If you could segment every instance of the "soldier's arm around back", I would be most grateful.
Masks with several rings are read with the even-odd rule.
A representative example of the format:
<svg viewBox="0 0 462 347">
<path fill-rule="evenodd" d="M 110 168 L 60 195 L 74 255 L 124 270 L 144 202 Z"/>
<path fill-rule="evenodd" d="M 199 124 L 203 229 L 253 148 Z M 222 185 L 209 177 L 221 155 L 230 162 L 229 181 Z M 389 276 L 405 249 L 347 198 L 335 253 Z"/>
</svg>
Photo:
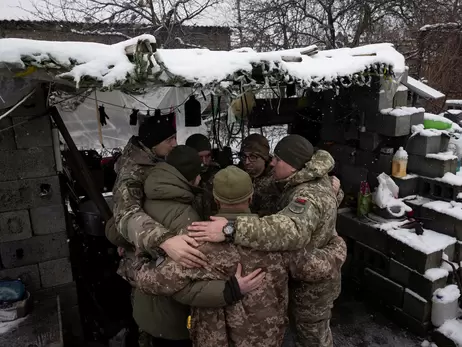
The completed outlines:
<svg viewBox="0 0 462 347">
<path fill-rule="evenodd" d="M 161 244 L 167 239 L 172 236 L 166 228 L 161 224 L 152 219 L 149 215 L 144 212 L 143 208 L 144 188 L 143 175 L 142 168 L 122 175 L 119 179 L 117 188 L 114 192 L 114 215 L 117 231 L 126 239 L 143 251 L 150 252 Z"/>
<path fill-rule="evenodd" d="M 347 249 L 345 242 L 340 236 L 334 236 L 325 247 L 321 248 L 306 247 L 302 250 L 297 251 L 290 253 L 290 271 L 292 278 L 302 281 L 314 283 L 324 281 L 332 280 L 338 278 L 340 275 L 341 268 L 346 259 Z"/>
<path fill-rule="evenodd" d="M 303 248 L 310 242 L 312 234 L 322 222 L 323 214 L 322 197 L 314 193 L 311 188 L 307 188 L 295 195 L 289 205 L 276 214 L 260 218 L 252 216 L 237 217 L 235 225 L 236 230 L 235 243 L 244 246 L 265 251 L 291 251 Z"/>
</svg>

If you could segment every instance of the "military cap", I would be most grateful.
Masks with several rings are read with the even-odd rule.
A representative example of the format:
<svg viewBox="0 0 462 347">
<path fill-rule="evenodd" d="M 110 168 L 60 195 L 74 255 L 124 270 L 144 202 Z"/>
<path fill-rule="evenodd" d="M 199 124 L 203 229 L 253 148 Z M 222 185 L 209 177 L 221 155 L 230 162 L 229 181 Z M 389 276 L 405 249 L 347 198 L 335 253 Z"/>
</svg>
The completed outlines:
<svg viewBox="0 0 462 347">
<path fill-rule="evenodd" d="M 215 176 L 213 182 L 213 195 L 216 200 L 222 203 L 229 204 L 236 204 L 244 202 L 252 196 L 254 191 L 252 181 L 249 175 L 244 171 L 233 165 L 219 171 Z"/>
</svg>

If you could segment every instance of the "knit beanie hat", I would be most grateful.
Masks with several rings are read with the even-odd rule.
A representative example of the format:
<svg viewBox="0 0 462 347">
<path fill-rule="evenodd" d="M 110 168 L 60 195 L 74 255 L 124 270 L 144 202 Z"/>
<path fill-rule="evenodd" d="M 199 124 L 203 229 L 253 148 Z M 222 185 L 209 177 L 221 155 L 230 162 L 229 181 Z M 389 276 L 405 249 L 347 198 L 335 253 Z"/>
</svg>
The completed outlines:
<svg viewBox="0 0 462 347">
<path fill-rule="evenodd" d="M 314 151 L 312 144 L 305 138 L 299 135 L 292 134 L 287 136 L 280 140 L 276 146 L 274 151 L 274 155 L 290 165 L 297 170 L 301 170 L 310 159 L 312 158 Z"/>
<path fill-rule="evenodd" d="M 176 134 L 176 130 L 173 124 L 167 117 L 159 116 L 146 117 L 144 122 L 140 125 L 138 133 L 138 138 L 146 147 L 151 148 L 159 144 L 165 140 Z"/>
<path fill-rule="evenodd" d="M 213 195 L 216 200 L 222 203 L 229 204 L 236 204 L 244 202 L 251 197 L 254 191 L 252 181 L 249 175 L 244 171 L 233 165 L 219 171 L 215 176 L 213 182 Z"/>
<path fill-rule="evenodd" d="M 246 137 L 243 141 L 241 145 L 241 152 L 249 152 L 254 153 L 262 157 L 263 159 L 268 160 L 269 158 L 269 153 L 270 147 L 268 141 L 265 137 L 260 134 L 255 133 Z"/>
<path fill-rule="evenodd" d="M 179 145 L 174 147 L 167 157 L 166 162 L 170 165 L 174 167 L 185 177 L 187 181 L 193 181 L 201 172 L 201 161 L 197 151 L 194 149 L 185 145 Z"/>
<path fill-rule="evenodd" d="M 207 151 L 211 151 L 212 149 L 209 139 L 205 136 L 205 135 L 197 133 L 199 134 L 194 134 L 189 137 L 188 138 L 185 143 L 185 145 L 186 145 L 193 148 L 198 152 Z"/>
</svg>

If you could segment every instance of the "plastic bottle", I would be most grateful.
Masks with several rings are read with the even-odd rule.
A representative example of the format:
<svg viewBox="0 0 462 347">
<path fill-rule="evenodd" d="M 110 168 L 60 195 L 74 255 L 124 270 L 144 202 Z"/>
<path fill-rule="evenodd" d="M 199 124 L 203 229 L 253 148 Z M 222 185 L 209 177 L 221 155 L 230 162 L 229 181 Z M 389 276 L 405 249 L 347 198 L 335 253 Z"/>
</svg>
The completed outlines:
<svg viewBox="0 0 462 347">
<path fill-rule="evenodd" d="M 458 304 L 458 300 L 460 296 L 460 292 L 455 284 L 442 289 L 436 290 L 432 298 L 432 305 L 431 320 L 432 324 L 436 327 L 440 327 L 445 321 L 457 318 L 459 309 Z M 448 289 L 452 289 L 449 292 Z"/>
<path fill-rule="evenodd" d="M 408 156 L 407 152 L 402 148 L 404 147 L 399 147 L 398 151 L 395 154 L 393 158 L 392 165 L 392 176 L 400 178 L 401 177 L 405 177 L 407 174 L 407 168 Z"/>
</svg>

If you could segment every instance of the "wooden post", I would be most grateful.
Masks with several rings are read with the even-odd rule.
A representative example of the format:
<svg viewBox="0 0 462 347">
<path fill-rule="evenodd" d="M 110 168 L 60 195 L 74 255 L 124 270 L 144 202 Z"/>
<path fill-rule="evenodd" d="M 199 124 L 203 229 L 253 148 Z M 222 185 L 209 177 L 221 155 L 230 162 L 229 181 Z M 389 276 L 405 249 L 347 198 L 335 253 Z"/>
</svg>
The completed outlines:
<svg viewBox="0 0 462 347">
<path fill-rule="evenodd" d="M 95 203 L 103 219 L 107 222 L 112 216 L 112 212 L 109 206 L 97 187 L 94 182 L 90 172 L 84 160 L 80 154 L 56 107 L 52 107 L 50 110 L 50 114 L 69 148 L 72 158 L 80 173 L 76 176 L 77 180 L 80 176 L 83 182 L 79 182 L 83 188 L 87 190 L 87 193 L 92 201 Z"/>
</svg>

